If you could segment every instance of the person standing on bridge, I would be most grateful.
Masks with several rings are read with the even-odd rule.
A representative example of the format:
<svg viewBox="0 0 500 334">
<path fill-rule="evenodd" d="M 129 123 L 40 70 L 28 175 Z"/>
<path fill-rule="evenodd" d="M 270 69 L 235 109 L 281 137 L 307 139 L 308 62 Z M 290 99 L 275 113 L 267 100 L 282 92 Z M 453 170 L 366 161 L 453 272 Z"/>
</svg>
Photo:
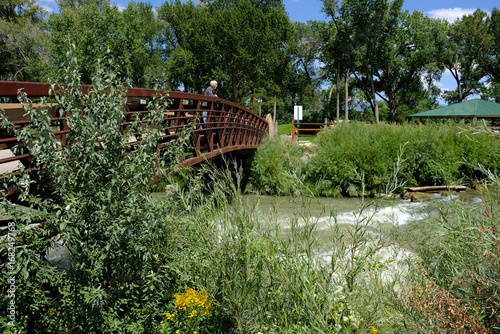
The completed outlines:
<svg viewBox="0 0 500 334">
<path fill-rule="evenodd" d="M 205 94 L 203 95 L 213 97 L 219 97 L 215 94 L 215 90 L 216 90 L 218 85 L 217 81 L 213 80 L 210 82 L 210 86 L 205 90 Z"/>
<path fill-rule="evenodd" d="M 215 94 L 215 90 L 216 90 L 218 85 L 217 81 L 213 80 L 210 82 L 210 86 L 205 90 L 205 96 L 215 97 L 219 97 Z M 208 122 L 208 118 L 207 117 L 203 117 L 204 124 Z M 202 114 L 203 116 L 207 116 L 208 114 L 208 112 L 207 111 L 203 111 Z M 204 101 L 203 106 L 207 106 L 207 103 L 205 102 Z"/>
</svg>

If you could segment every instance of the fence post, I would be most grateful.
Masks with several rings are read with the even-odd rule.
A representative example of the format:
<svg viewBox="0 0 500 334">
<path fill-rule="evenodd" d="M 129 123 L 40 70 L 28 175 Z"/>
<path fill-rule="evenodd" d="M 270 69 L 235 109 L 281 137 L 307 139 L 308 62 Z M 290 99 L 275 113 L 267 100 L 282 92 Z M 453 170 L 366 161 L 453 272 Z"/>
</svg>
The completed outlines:
<svg viewBox="0 0 500 334">
<path fill-rule="evenodd" d="M 292 134 L 291 134 L 292 136 L 292 140 L 296 139 L 295 138 L 295 130 L 294 125 L 294 121 L 292 118 Z"/>
</svg>

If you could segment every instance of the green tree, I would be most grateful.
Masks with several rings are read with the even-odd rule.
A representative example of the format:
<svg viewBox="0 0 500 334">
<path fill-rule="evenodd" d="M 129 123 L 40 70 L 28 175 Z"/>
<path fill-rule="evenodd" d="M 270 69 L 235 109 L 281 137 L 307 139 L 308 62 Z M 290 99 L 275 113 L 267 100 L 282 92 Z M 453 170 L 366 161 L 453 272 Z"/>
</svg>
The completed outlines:
<svg viewBox="0 0 500 334">
<path fill-rule="evenodd" d="M 74 8 L 64 8 L 61 13 L 53 13 L 49 20 L 54 61 L 57 66 L 61 66 L 66 58 L 66 54 L 72 44 L 76 46 L 76 55 L 80 62 L 83 83 L 88 83 L 95 72 L 98 60 L 109 54 L 115 61 L 116 70 L 122 80 L 133 86 L 143 87 L 150 86 L 156 66 L 161 61 L 156 46 L 155 39 L 157 28 L 152 6 L 148 4 L 131 2 L 122 13 L 117 6 L 111 6 L 108 1 L 100 4 L 90 1 Z"/>
<path fill-rule="evenodd" d="M 500 50 L 500 10 L 495 7 L 492 12 L 490 21 L 489 22 L 489 39 L 490 43 L 488 47 L 488 50 L 480 60 L 480 65 L 488 77 L 486 84 L 482 92 L 482 97 L 494 99 L 497 103 L 500 103 L 500 56 L 499 58 Z"/>
<path fill-rule="evenodd" d="M 330 110 L 333 109 L 332 104 L 332 95 L 335 88 L 336 96 L 336 111 L 335 118 L 338 123 L 340 116 L 340 70 L 339 65 L 336 59 L 334 45 L 337 34 L 337 31 L 335 25 L 331 19 L 329 22 L 317 21 L 311 22 L 318 33 L 321 43 L 319 55 L 319 59 L 322 63 L 322 73 L 324 77 L 330 84 L 330 88 L 326 100 L 327 114 L 330 114 Z M 326 9 L 323 8 L 326 14 Z"/>
<path fill-rule="evenodd" d="M 435 58 L 436 50 L 432 45 L 438 40 L 439 26 L 440 23 L 426 16 L 424 16 L 422 12 L 416 11 L 411 14 L 406 12 L 401 15 L 401 19 L 393 36 L 388 39 L 384 48 L 385 66 L 379 71 L 375 73 L 379 81 L 378 95 L 387 103 L 390 113 L 390 121 L 396 120 L 399 107 L 413 100 L 408 98 L 417 92 L 422 91 L 421 75 L 423 74 L 426 68 Z"/>
<path fill-rule="evenodd" d="M 306 109 L 322 109 L 322 100 L 320 94 L 320 88 L 321 80 L 319 64 L 319 56 L 321 41 L 318 31 L 315 29 L 315 25 L 311 23 L 294 22 L 294 35 L 291 43 L 296 43 L 292 50 L 292 63 L 296 80 L 296 93 L 298 98 L 295 102 L 301 105 Z"/>
<path fill-rule="evenodd" d="M 387 41 L 394 34 L 398 24 L 403 2 L 402 0 L 398 0 L 390 2 L 386 0 L 377 0 L 375 1 L 359 1 L 354 13 L 356 31 L 359 36 L 359 47 L 361 51 L 360 64 L 358 71 L 354 72 L 357 79 L 357 86 L 362 89 L 372 109 L 376 122 L 379 123 L 379 113 L 376 90 L 375 89 L 375 75 L 380 69 L 384 67 L 388 59 L 385 51 L 388 46 Z"/>
<path fill-rule="evenodd" d="M 214 61 L 217 72 L 222 72 L 228 77 L 233 101 L 240 102 L 240 90 L 248 88 L 257 88 L 268 82 L 279 82 L 278 75 L 282 74 L 282 69 L 288 65 L 289 59 L 287 43 L 291 36 L 293 29 L 282 2 L 278 0 L 267 1 L 247 0 L 216 0 L 206 1 L 210 13 L 214 19 L 211 32 L 216 36 L 213 40 L 220 57 L 214 57 Z"/>
<path fill-rule="evenodd" d="M 478 66 L 481 59 L 483 59 L 488 50 L 488 46 L 492 43 L 491 39 L 492 37 L 488 32 L 490 20 L 487 13 L 478 9 L 473 14 L 464 16 L 453 23 L 449 29 L 449 41 L 447 46 L 444 50 L 446 54 L 444 61 L 445 66 L 451 73 L 457 84 L 457 89 L 448 93 L 446 98 L 448 102 L 462 102 L 469 96 L 480 92 L 483 86 L 480 81 L 485 75 L 483 68 Z"/>
<path fill-rule="evenodd" d="M 49 69 L 47 58 L 48 51 L 46 30 L 44 24 L 45 13 L 41 6 L 36 5 L 36 1 L 32 0 L 11 0 L 0 2 L 0 80 L 26 80 L 39 81 Z"/>
<path fill-rule="evenodd" d="M 161 49 L 161 55 L 165 65 L 164 81 L 167 87 L 175 90 L 181 87 L 187 92 L 202 93 L 212 79 L 212 71 L 219 58 L 214 43 L 216 31 L 212 31 L 213 24 L 206 5 L 197 5 L 190 1 L 184 3 L 179 0 L 165 2 L 158 10 L 159 32 L 159 43 L 164 46 Z M 217 78 L 220 83 L 222 78 Z"/>
<path fill-rule="evenodd" d="M 292 33 L 292 27 L 281 1 L 265 1 L 224 0 L 204 1 L 196 5 L 191 2 L 183 3 L 177 0 L 163 5 L 158 12 L 162 23 L 162 38 L 167 42 L 165 54 L 174 56 L 169 65 L 170 75 L 175 82 L 183 84 L 185 89 L 201 93 L 212 78 L 220 81 L 218 96 L 226 96 L 237 102 L 255 88 L 267 87 L 271 83 L 278 83 L 279 75 L 283 76 L 283 71 L 288 64 L 289 58 L 286 44 Z"/>
<path fill-rule="evenodd" d="M 357 49 L 358 40 L 360 36 L 356 33 L 354 25 L 354 11 L 357 5 L 356 1 L 350 1 L 324 0 L 324 6 L 322 9 L 331 20 L 329 25 L 331 31 L 327 34 L 322 53 L 324 60 L 328 62 L 330 68 L 329 72 L 336 73 L 337 81 L 337 100 L 339 102 L 340 82 L 340 77 L 343 76 L 345 97 L 345 121 L 348 121 L 349 78 L 358 65 L 359 49 Z M 337 101 L 337 120 L 339 119 L 339 105 Z"/>
<path fill-rule="evenodd" d="M 83 6 L 87 4 L 91 4 L 95 5 L 100 6 L 106 3 L 108 1 L 106 0 L 56 0 L 56 2 L 60 10 L 66 9 L 70 9 L 73 10 Z"/>
</svg>

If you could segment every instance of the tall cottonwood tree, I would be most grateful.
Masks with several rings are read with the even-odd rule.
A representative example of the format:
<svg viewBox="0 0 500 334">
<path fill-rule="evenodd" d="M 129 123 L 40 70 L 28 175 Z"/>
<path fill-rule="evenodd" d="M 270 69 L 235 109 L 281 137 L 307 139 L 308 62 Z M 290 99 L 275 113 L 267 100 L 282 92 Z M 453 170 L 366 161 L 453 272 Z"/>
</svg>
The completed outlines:
<svg viewBox="0 0 500 334">
<path fill-rule="evenodd" d="M 289 58 L 287 47 L 287 42 L 294 31 L 281 0 L 264 1 L 250 0 L 215 0 L 206 2 L 215 24 L 211 29 L 215 36 L 214 43 L 219 54 L 214 60 L 219 71 L 224 73 L 227 77 L 231 88 L 231 96 L 234 101 L 240 101 L 240 90 L 260 87 L 272 77 L 273 81 L 278 81 L 283 68 L 288 64 Z"/>
<path fill-rule="evenodd" d="M 325 41 L 322 53 L 323 59 L 330 62 L 330 67 L 335 70 L 337 78 L 337 101 L 339 100 L 340 84 L 339 80 L 341 75 L 343 76 L 345 97 L 345 121 L 348 121 L 349 78 L 358 65 L 360 53 L 357 47 L 359 42 L 360 35 L 355 31 L 354 18 L 353 14 L 357 5 L 356 0 L 346 0 L 342 1 L 334 0 L 324 0 L 324 5 L 322 9 L 330 19 L 330 26 L 332 30 Z M 337 102 L 337 121 L 339 118 L 339 106 Z"/>
<path fill-rule="evenodd" d="M 294 73 L 295 93 L 298 98 L 297 102 L 306 109 L 314 109 L 318 110 L 322 108 L 322 103 L 320 95 L 321 76 L 319 62 L 318 62 L 321 44 L 322 42 L 315 23 L 294 22 L 294 34 L 290 45 L 293 44 L 292 55 L 292 64 Z"/>
<path fill-rule="evenodd" d="M 485 75 L 484 69 L 478 65 L 488 51 L 488 46 L 491 45 L 491 36 L 488 32 L 489 28 L 489 18 L 486 12 L 478 9 L 473 14 L 464 16 L 460 19 L 457 19 L 449 28 L 449 38 L 447 47 L 445 48 L 446 54 L 444 61 L 446 68 L 450 71 L 456 82 L 457 86 L 456 91 L 448 92 L 446 99 L 450 102 L 463 102 L 468 96 L 481 92 L 482 84 L 480 81 Z"/>
<path fill-rule="evenodd" d="M 340 116 L 340 71 L 339 67 L 333 46 L 337 35 L 336 27 L 332 20 L 327 22 L 321 21 L 313 21 L 312 24 L 319 37 L 321 44 L 319 51 L 318 59 L 322 64 L 322 73 L 325 80 L 329 82 L 330 86 L 327 99 L 327 108 L 330 108 L 331 104 L 332 95 L 335 87 L 336 101 L 336 113 L 335 118 L 338 123 Z"/>
<path fill-rule="evenodd" d="M 386 61 L 383 67 L 375 74 L 379 82 L 377 95 L 387 103 L 389 108 L 391 121 L 396 121 L 399 107 L 403 106 L 411 95 L 417 93 L 423 89 L 421 77 L 425 70 L 427 65 L 431 63 L 436 56 L 436 49 L 432 45 L 439 42 L 438 25 L 435 20 L 423 15 L 423 12 L 415 11 L 411 14 L 406 11 L 402 15 L 394 34 L 388 39 L 383 51 Z"/>
<path fill-rule="evenodd" d="M 216 79 L 220 83 L 218 95 L 227 97 L 239 103 L 242 94 L 259 87 L 268 86 L 269 79 L 275 83 L 290 60 L 286 44 L 292 33 L 292 26 L 281 1 L 270 1 L 224 0 L 202 1 L 196 4 L 190 1 L 186 3 L 177 0 L 163 4 L 159 11 L 163 37 L 166 42 L 166 53 L 174 58 L 167 61 L 171 64 L 168 67 L 170 76 L 178 83 L 183 83 L 185 90 L 187 84 L 190 90 L 201 93 L 211 79 Z"/>
<path fill-rule="evenodd" d="M 375 76 L 378 71 L 385 66 L 388 60 L 386 51 L 389 47 L 388 42 L 395 32 L 398 26 L 403 0 L 396 0 L 391 2 L 387 0 L 379 0 L 371 1 L 361 0 L 357 4 L 353 13 L 356 33 L 359 35 L 360 63 L 358 70 L 353 73 L 357 79 L 357 85 L 363 92 L 372 109 L 376 122 L 379 123 L 379 111 L 377 97 L 377 92 L 375 88 Z"/>
<path fill-rule="evenodd" d="M 161 51 L 162 58 L 165 64 L 165 84 L 172 89 L 177 89 L 181 87 L 187 92 L 201 93 L 212 78 L 212 70 L 218 62 L 218 57 L 214 42 L 216 31 L 212 31 L 213 24 L 212 19 L 205 5 L 198 5 L 190 1 L 184 3 L 179 0 L 166 2 L 158 9 L 159 41 L 162 46 Z"/>
<path fill-rule="evenodd" d="M 485 98 L 492 98 L 498 103 L 500 103 L 500 10 L 495 7 L 492 11 L 490 18 L 488 31 L 490 44 L 488 46 L 487 51 L 480 60 L 480 65 L 484 71 L 487 77 L 486 84 L 482 92 L 481 96 Z"/>
<path fill-rule="evenodd" d="M 500 10 L 495 7 L 492 11 L 490 23 L 489 28 L 489 39 L 491 43 L 488 49 L 487 56 L 483 65 L 486 72 L 495 83 L 500 84 Z"/>
</svg>

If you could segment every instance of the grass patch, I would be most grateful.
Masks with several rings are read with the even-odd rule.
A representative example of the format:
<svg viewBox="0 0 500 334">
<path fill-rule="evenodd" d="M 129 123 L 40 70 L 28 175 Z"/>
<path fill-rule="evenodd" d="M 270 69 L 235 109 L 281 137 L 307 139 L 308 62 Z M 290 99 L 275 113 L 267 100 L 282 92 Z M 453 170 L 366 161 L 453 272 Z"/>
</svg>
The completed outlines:
<svg viewBox="0 0 500 334">
<path fill-rule="evenodd" d="M 291 123 L 289 124 L 284 124 L 278 125 L 277 135 L 279 136 L 283 134 L 290 136 L 291 134 L 292 129 L 292 125 Z"/>
</svg>

